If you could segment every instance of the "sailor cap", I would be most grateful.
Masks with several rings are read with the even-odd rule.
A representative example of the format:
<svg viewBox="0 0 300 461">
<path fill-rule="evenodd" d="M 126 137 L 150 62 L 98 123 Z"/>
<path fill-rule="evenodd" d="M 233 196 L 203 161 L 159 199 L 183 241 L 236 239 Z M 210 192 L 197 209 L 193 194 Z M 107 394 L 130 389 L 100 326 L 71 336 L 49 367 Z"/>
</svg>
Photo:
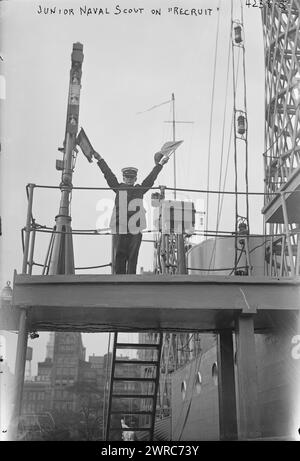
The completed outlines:
<svg viewBox="0 0 300 461">
<path fill-rule="evenodd" d="M 135 178 L 137 175 L 138 169 L 134 167 L 126 167 L 121 170 L 124 177 L 130 177 Z"/>
</svg>

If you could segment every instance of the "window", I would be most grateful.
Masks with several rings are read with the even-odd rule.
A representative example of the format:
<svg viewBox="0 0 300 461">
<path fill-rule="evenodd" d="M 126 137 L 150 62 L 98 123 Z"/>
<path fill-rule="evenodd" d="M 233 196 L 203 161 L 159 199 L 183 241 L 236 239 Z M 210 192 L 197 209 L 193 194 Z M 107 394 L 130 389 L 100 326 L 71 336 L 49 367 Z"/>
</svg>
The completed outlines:
<svg viewBox="0 0 300 461">
<path fill-rule="evenodd" d="M 212 367 L 212 375 L 213 381 L 216 386 L 218 385 L 218 369 L 217 362 L 214 362 L 213 366 Z"/>
<path fill-rule="evenodd" d="M 134 391 L 135 389 L 135 383 L 133 382 L 125 382 L 124 387 L 125 390 L 128 391 Z"/>
<path fill-rule="evenodd" d="M 186 381 L 182 381 L 181 386 L 181 390 L 182 400 L 184 400 L 186 396 Z"/>
<path fill-rule="evenodd" d="M 195 385 L 197 394 L 200 394 L 202 387 L 202 378 L 200 372 L 197 372 L 196 376 L 196 380 Z"/>
<path fill-rule="evenodd" d="M 66 353 L 75 351 L 74 350 L 74 345 L 72 344 L 60 344 L 59 348 L 59 352 L 62 353 Z"/>
</svg>

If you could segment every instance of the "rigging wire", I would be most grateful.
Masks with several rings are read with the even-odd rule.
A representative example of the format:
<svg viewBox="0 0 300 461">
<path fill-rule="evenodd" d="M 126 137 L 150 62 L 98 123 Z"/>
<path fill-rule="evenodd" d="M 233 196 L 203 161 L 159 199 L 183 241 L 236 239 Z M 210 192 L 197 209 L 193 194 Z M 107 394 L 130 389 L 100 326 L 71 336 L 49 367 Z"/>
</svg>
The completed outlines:
<svg viewBox="0 0 300 461">
<path fill-rule="evenodd" d="M 220 191 L 221 189 L 222 169 L 223 165 L 223 161 L 225 134 L 226 115 L 227 109 L 228 94 L 229 74 L 230 61 L 231 49 L 231 29 L 230 31 L 228 49 L 227 69 L 226 76 L 226 94 L 224 106 L 223 119 L 222 133 L 221 146 L 221 157 L 220 161 L 219 178 L 218 187 Z M 217 221 L 216 229 L 218 230 L 219 225 L 219 221 L 220 199 L 220 194 L 218 195 L 217 210 L 217 217 L 216 221 Z M 232 128 L 232 123 L 231 126 Z"/>
<path fill-rule="evenodd" d="M 245 35 L 244 37 L 244 41 L 242 49 L 243 51 L 243 72 L 244 94 L 244 109 L 246 116 L 246 124 L 245 147 L 245 178 L 246 194 L 247 192 L 246 199 L 246 215 L 248 230 L 249 233 L 250 231 L 249 216 L 249 199 L 248 192 L 249 188 L 248 171 L 248 126 L 247 103 L 247 94 L 246 77 L 246 73 L 245 50 Z M 240 0 L 241 16 L 241 21 L 244 28 L 243 9 L 242 0 L 241 2 Z"/>
<path fill-rule="evenodd" d="M 232 34 L 232 52 L 233 94 L 234 116 L 234 161 L 235 183 L 235 253 L 234 257 L 235 261 L 235 267 L 237 264 L 238 247 L 237 236 L 239 219 L 241 216 L 239 212 L 238 177 L 238 148 L 237 143 L 238 139 L 242 139 L 245 143 L 245 164 L 244 168 L 245 182 L 245 205 L 246 221 L 248 230 L 249 232 L 249 198 L 248 191 L 249 193 L 248 180 L 248 130 L 247 111 L 246 88 L 245 59 L 245 36 L 241 41 L 241 45 L 237 44 L 236 46 L 234 38 Z M 240 105 L 243 106 L 244 120 L 246 123 L 246 127 L 240 138 L 237 134 L 237 121 L 236 116 L 238 112 L 237 107 L 237 85 L 235 85 L 235 74 L 238 70 L 236 72 L 235 55 L 234 49 L 238 45 L 239 53 L 242 47 L 243 90 L 243 103 Z M 233 19 L 233 0 L 231 0 L 231 32 L 233 35 L 234 23 L 244 27 L 243 20 L 243 9 L 242 2 L 240 2 L 241 16 L 241 20 L 239 21 Z"/>
<path fill-rule="evenodd" d="M 232 137 L 233 131 L 233 120 L 234 114 L 233 114 L 229 138 L 227 155 L 225 171 L 223 184 L 223 188 L 220 207 L 218 218 L 217 225 L 219 229 L 219 227 L 222 211 L 223 208 L 224 198 L 226 194 L 225 189 L 227 178 L 229 162 L 230 150 Z"/>
<path fill-rule="evenodd" d="M 229 163 L 230 150 L 233 130 L 234 126 L 235 111 L 233 108 L 233 112 L 231 125 L 229 138 L 227 155 L 225 172 L 223 186 L 223 191 L 220 195 L 221 186 L 221 178 L 223 159 L 223 150 L 224 138 L 225 124 L 226 112 L 228 89 L 229 71 L 230 57 L 230 52 L 232 41 L 232 19 L 230 25 L 228 60 L 227 65 L 226 92 L 226 96 L 224 108 L 224 112 L 222 134 L 221 161 L 220 167 L 219 184 L 219 191 L 218 195 L 216 232 L 218 232 L 221 217 L 222 213 L 227 176 Z M 240 48 L 238 51 L 237 67 L 236 76 L 234 70 L 233 71 L 234 91 L 237 91 L 239 70 L 240 56 Z M 209 265 L 209 270 L 211 267 L 212 261 L 215 255 L 216 245 L 216 241 L 215 239 L 213 248 Z M 232 60 L 234 60 L 233 49 L 232 50 Z M 237 194 L 236 190 L 233 194 Z M 220 197 L 221 195 L 221 205 L 220 202 Z"/>
<path fill-rule="evenodd" d="M 234 128 L 233 126 L 234 134 L 234 179 L 235 201 L 235 234 L 237 234 L 238 208 L 238 197 L 237 193 L 238 189 L 237 179 L 238 175 L 237 164 L 237 150 L 236 127 L 236 95 L 237 89 L 235 85 L 235 68 L 234 49 L 233 36 L 232 38 L 232 63 L 233 85 L 233 97 L 234 115 L 233 120 Z M 231 35 L 233 28 L 233 0 L 231 0 Z M 235 268 L 237 264 L 237 239 L 235 236 L 235 256 L 234 254 L 235 262 Z"/>
<path fill-rule="evenodd" d="M 295 193 L 300 193 L 300 189 L 290 190 L 286 189 L 286 190 L 279 191 L 271 193 L 259 192 L 248 192 L 247 196 L 248 195 L 263 196 L 277 195 Z M 176 191 L 191 192 L 207 194 L 218 194 L 221 192 L 218 190 L 196 189 L 178 188 L 177 186 Z M 91 187 L 79 186 L 77 187 L 73 187 L 73 190 L 113 190 L 109 187 Z M 152 190 L 161 190 L 162 186 L 158 186 L 149 188 L 145 186 L 134 186 L 138 189 L 145 190 L 143 189 Z M 38 185 L 34 184 L 34 187 L 39 188 L 60 189 L 60 186 L 50 186 Z M 131 188 L 129 187 L 118 186 L 120 187 L 114 187 L 114 190 L 126 190 Z M 234 191 L 223 191 L 222 194 L 236 195 Z M 175 187 L 163 186 L 165 190 L 174 190 Z M 240 191 L 236 193 L 239 195 L 246 195 L 246 192 Z"/>
<path fill-rule="evenodd" d="M 210 124 L 209 131 L 209 140 L 208 151 L 207 174 L 207 189 L 209 189 L 210 183 L 210 165 L 211 151 L 212 129 L 212 123 L 214 103 L 216 76 L 217 59 L 218 51 L 219 34 L 220 12 L 220 8 L 218 9 L 218 14 L 217 29 L 215 47 L 214 61 L 213 78 L 213 82 L 211 98 Z M 206 203 L 206 228 L 208 228 L 209 208 L 209 194 L 207 194 Z M 219 7 L 220 7 L 220 0 L 219 2 Z"/>
<path fill-rule="evenodd" d="M 231 41 L 231 27 L 230 30 L 228 47 L 227 70 L 226 74 L 225 99 L 223 117 L 222 135 L 221 144 L 221 155 L 219 171 L 219 181 L 218 186 L 219 192 L 221 189 L 222 168 L 223 164 L 224 142 L 225 132 L 226 117 L 227 107 L 228 96 L 229 74 L 230 61 Z M 219 228 L 219 223 L 220 201 L 220 194 L 218 194 L 217 208 L 216 227 L 216 232 Z M 209 269 L 211 268 L 212 262 L 215 257 L 216 244 L 216 240 L 215 240 L 209 264 Z M 232 124 L 231 127 L 232 129 Z"/>
</svg>

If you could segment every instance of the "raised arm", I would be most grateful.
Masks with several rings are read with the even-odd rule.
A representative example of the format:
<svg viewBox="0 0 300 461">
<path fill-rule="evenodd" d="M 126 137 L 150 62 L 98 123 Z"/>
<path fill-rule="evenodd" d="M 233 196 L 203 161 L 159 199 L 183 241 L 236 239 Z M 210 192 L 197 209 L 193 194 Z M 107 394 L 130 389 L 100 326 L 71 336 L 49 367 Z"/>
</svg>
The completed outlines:
<svg viewBox="0 0 300 461">
<path fill-rule="evenodd" d="M 141 184 L 141 186 L 147 188 L 143 190 L 143 193 L 146 193 L 153 185 L 158 175 L 162 169 L 162 165 L 158 164 L 152 170 L 149 175 L 145 178 Z"/>
<path fill-rule="evenodd" d="M 97 159 L 97 163 L 103 174 L 109 187 L 110 187 L 116 192 L 115 188 L 119 187 L 119 183 L 115 175 L 111 170 L 103 158 L 99 154 L 95 152 L 93 155 Z"/>
<path fill-rule="evenodd" d="M 153 185 L 158 175 L 162 169 L 164 164 L 167 163 L 168 159 L 167 157 L 160 156 L 162 157 L 160 161 L 158 162 L 157 163 L 150 173 L 144 180 L 141 185 L 141 186 L 147 188 L 142 192 L 145 193 L 153 186 Z"/>
</svg>

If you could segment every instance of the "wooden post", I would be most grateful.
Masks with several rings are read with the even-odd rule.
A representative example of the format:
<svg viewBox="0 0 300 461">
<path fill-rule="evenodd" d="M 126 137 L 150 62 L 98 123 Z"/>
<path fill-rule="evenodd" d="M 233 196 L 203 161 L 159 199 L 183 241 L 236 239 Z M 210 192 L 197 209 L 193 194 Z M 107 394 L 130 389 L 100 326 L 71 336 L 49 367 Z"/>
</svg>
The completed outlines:
<svg viewBox="0 0 300 461">
<path fill-rule="evenodd" d="M 28 336 L 27 311 L 23 309 L 20 314 L 19 329 L 18 336 L 16 357 L 15 368 L 15 374 L 13 407 L 13 411 L 11 420 L 11 424 L 9 432 L 9 440 L 15 440 L 17 436 L 19 418 L 21 414 L 22 399 L 24 379 L 26 359 Z"/>
<path fill-rule="evenodd" d="M 236 356 L 237 364 L 238 397 L 239 431 L 239 439 L 248 439 L 255 438 L 260 436 L 259 408 L 258 401 L 258 382 L 256 364 L 255 339 L 254 332 L 254 323 L 252 315 L 245 315 L 241 314 L 236 321 L 236 343 L 237 352 Z"/>
<path fill-rule="evenodd" d="M 230 330 L 220 330 L 218 335 L 217 348 L 218 380 L 219 408 L 219 416 L 220 440 L 235 440 L 238 438 L 237 423 L 236 399 L 234 366 L 234 357 L 232 331 Z"/>
</svg>

